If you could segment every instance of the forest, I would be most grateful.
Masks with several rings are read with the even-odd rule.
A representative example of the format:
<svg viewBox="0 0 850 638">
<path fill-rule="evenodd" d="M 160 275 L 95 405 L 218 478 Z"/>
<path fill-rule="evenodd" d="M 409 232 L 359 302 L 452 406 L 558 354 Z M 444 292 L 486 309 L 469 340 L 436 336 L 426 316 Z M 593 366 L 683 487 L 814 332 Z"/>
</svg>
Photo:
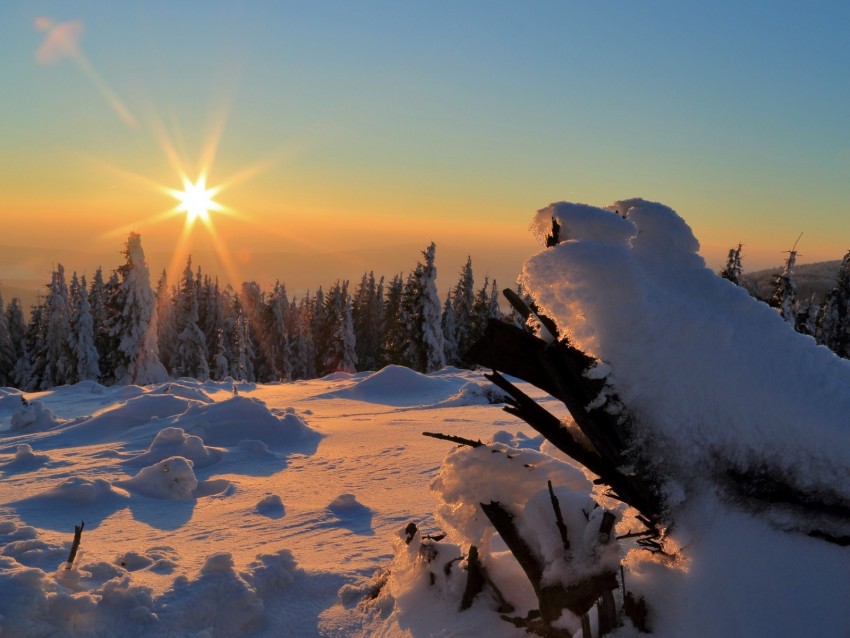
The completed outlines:
<svg viewBox="0 0 850 638">
<path fill-rule="evenodd" d="M 316 378 L 336 371 L 351 372 L 375 369 L 395 363 L 424 373 L 450 366 L 464 366 L 463 352 L 483 334 L 488 318 L 501 318 L 497 282 L 486 277 L 482 286 L 475 290 L 471 257 L 441 304 L 436 287 L 435 244 L 429 245 L 408 275 L 397 274 L 388 280 L 366 272 L 355 289 L 345 280 L 298 297 L 289 297 L 284 282 L 277 281 L 270 292 L 253 281 L 243 283 L 238 291 L 193 268 L 191 255 L 179 281 L 171 285 L 164 270 L 154 291 L 139 234 L 132 233 L 123 251 L 127 260 L 107 277 L 99 267 L 90 281 L 74 272 L 68 282 L 63 265 L 58 264 L 27 321 L 20 300 L 14 297 L 0 314 L 0 384 L 34 392 L 90 379 L 104 384 L 153 383 L 180 377 L 219 380 L 230 377 L 238 381 L 274 382 Z"/>
</svg>

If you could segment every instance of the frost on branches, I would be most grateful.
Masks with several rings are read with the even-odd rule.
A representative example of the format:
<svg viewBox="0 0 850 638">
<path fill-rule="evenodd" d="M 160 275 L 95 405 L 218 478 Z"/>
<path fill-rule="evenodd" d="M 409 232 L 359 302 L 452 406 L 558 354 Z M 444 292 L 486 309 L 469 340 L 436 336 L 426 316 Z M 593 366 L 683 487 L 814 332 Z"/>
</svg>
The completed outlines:
<svg viewBox="0 0 850 638">
<path fill-rule="evenodd" d="M 544 636 L 603 635 L 624 622 L 626 635 L 649 628 L 663 636 L 788 635 L 844 626 L 850 618 L 836 593 L 848 590 L 835 575 L 850 565 L 845 548 L 850 542 L 850 364 L 799 332 L 771 307 L 707 269 L 691 229 L 672 209 L 636 198 L 603 208 L 558 202 L 538 212 L 530 226 L 546 249 L 526 262 L 519 281 L 534 301 L 531 309 L 510 290 L 505 294 L 538 332 L 494 320 L 466 356 L 495 371 L 488 377 L 510 396 L 506 409 L 544 435 L 553 455 L 567 454 L 569 463 L 537 452 L 450 438 L 467 446 L 449 453 L 432 487 L 438 499 L 436 518 L 447 535 L 425 535 L 409 525 L 391 568 L 374 581 L 376 604 L 399 627 L 421 624 L 414 600 L 424 597 L 447 614 L 472 613 L 481 632 L 509 636 L 504 623 Z M 562 421 L 496 369 L 538 387 L 564 403 L 573 418 Z M 745 613 L 713 609 L 741 597 Z M 775 614 L 777 595 L 791 612 Z M 718 587 L 736 593 L 717 597 Z"/>
</svg>

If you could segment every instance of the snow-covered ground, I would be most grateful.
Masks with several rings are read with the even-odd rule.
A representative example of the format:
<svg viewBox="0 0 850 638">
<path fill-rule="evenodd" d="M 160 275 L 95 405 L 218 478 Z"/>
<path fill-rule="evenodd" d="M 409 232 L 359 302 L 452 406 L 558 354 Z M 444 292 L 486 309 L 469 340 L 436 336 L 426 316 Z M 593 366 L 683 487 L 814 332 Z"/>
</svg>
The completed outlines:
<svg viewBox="0 0 850 638">
<path fill-rule="evenodd" d="M 339 589 L 365 581 L 392 560 L 397 535 L 410 521 L 433 532 L 436 501 L 428 488 L 451 444 L 421 436 L 423 430 L 445 431 L 473 439 L 514 441 L 520 423 L 489 403 L 482 389 L 489 384 L 478 373 L 449 369 L 427 376 L 397 366 L 371 374 L 337 374 L 314 381 L 269 385 L 199 382 L 186 379 L 153 386 L 104 387 L 91 382 L 26 396 L 31 406 L 24 407 L 18 391 L 0 388 L 0 636 L 76 635 L 349 636 L 373 633 L 380 618 L 356 609 L 356 600 L 339 601 Z M 75 528 L 85 520 L 80 548 L 71 571 L 64 569 Z M 439 628 L 441 621 L 431 618 L 426 626 Z"/>
</svg>

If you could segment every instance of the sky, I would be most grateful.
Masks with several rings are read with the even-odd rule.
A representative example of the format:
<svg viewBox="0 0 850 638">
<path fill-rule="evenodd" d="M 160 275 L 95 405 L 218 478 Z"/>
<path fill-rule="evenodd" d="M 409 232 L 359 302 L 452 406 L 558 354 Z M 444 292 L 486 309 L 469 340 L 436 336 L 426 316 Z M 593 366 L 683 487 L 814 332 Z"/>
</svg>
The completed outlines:
<svg viewBox="0 0 850 638">
<path fill-rule="evenodd" d="M 190 252 L 215 254 L 230 278 L 251 279 L 259 253 L 311 254 L 359 249 L 375 254 L 410 245 L 409 257 L 394 269 L 408 271 L 431 240 L 451 254 L 470 253 L 483 271 L 503 277 L 537 249 L 527 229 L 534 211 L 561 200 L 603 205 L 637 196 L 671 205 L 692 225 L 709 266 L 720 267 L 730 246 L 742 241 L 745 271 L 778 265 L 801 232 L 800 262 L 840 259 L 850 246 L 850 218 L 845 190 L 850 170 L 850 6 L 845 2 L 572 2 L 197 2 L 5 1 L 0 6 L 0 246 L 48 249 L 60 260 L 65 250 L 115 255 L 131 230 L 141 232 L 146 252 L 167 255 L 171 270 Z M 186 213 L 173 211 L 184 188 L 181 173 L 192 183 L 203 173 L 220 207 L 188 228 Z M 444 264 L 452 277 L 460 264 Z"/>
</svg>

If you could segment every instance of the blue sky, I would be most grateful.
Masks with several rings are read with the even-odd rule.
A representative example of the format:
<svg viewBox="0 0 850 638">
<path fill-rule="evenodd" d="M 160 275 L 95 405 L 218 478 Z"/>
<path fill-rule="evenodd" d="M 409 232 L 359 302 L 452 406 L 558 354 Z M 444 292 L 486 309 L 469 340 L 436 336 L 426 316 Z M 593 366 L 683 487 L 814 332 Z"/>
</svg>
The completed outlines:
<svg viewBox="0 0 850 638">
<path fill-rule="evenodd" d="M 3 241 L 23 244 L 24 218 L 45 221 L 45 244 L 73 236 L 84 242 L 93 234 L 60 227 L 86 210 L 105 228 L 132 223 L 173 204 L 156 193 L 116 178 L 103 164 L 175 186 L 177 180 L 151 130 L 151 118 L 160 119 L 187 164 L 196 164 L 212 118 L 227 112 L 210 182 L 272 156 L 255 176 L 221 194 L 221 200 L 265 227 L 287 225 L 291 230 L 274 236 L 275 246 L 306 251 L 315 232 L 344 230 L 332 243 L 389 241 L 478 243 L 498 249 L 510 242 L 532 245 L 525 231 L 533 211 L 559 199 L 603 205 L 638 195 L 673 206 L 693 227 L 711 264 L 719 263 L 732 243 L 744 242 L 745 269 L 777 264 L 801 231 L 802 262 L 840 258 L 849 246 L 850 217 L 844 192 L 849 167 L 850 5 L 842 2 L 440 2 L 418 3 L 378 2 L 9 2 L 0 5 L 2 66 L 0 214 L 9 229 Z M 69 58 L 43 66 L 34 57 L 45 35 L 32 25 L 39 15 L 58 23 L 77 20 L 85 26 L 78 47 L 104 83 L 140 121 L 136 128 L 125 125 L 96 85 Z M 233 223 L 220 229 L 235 244 L 272 242 Z M 167 243 L 178 226 L 138 222 L 153 242 Z"/>
</svg>

